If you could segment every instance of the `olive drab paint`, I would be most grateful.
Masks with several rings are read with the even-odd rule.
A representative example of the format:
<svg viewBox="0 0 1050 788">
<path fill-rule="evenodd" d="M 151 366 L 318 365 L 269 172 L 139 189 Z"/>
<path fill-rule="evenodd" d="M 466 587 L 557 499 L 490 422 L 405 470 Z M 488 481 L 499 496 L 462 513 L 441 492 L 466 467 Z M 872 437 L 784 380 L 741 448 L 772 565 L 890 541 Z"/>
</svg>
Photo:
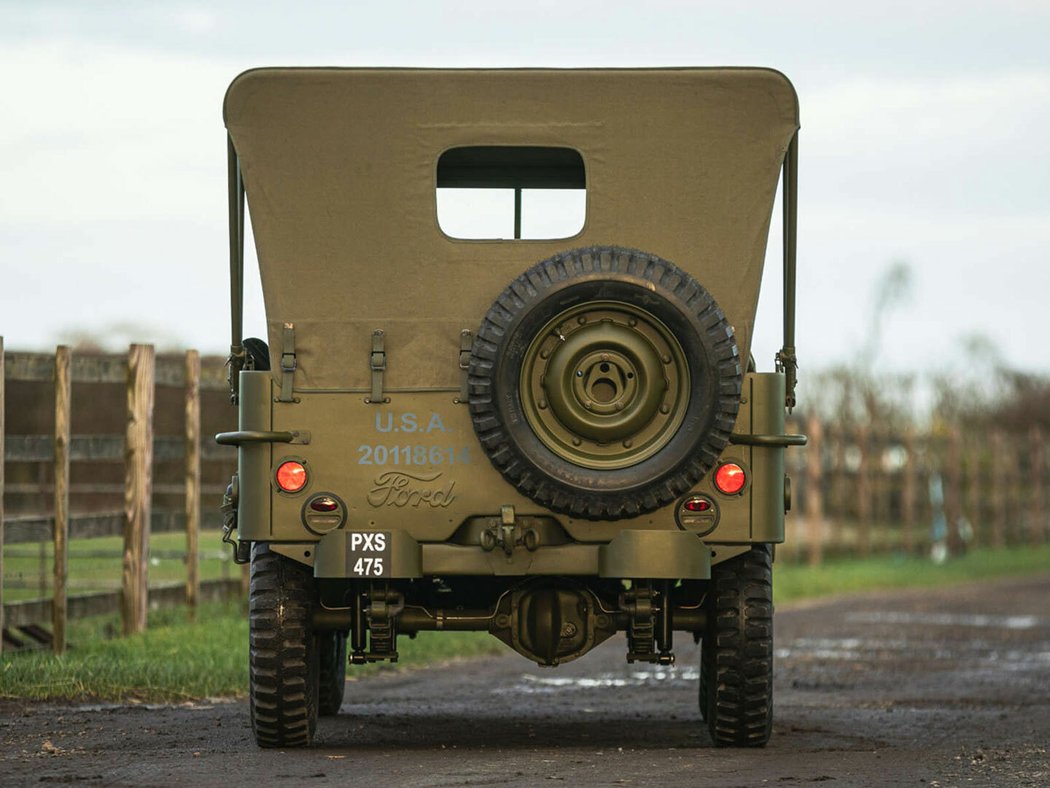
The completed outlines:
<svg viewBox="0 0 1050 788">
<path fill-rule="evenodd" d="M 789 80 L 771 69 L 476 70 L 265 68 L 237 76 L 226 94 L 223 112 L 228 133 L 232 298 L 231 389 L 239 410 L 238 430 L 217 438 L 240 449 L 229 509 L 242 561 L 252 554 L 252 642 L 301 643 L 306 660 L 287 658 L 275 675 L 271 650 L 251 646 L 253 730 L 260 746 L 309 745 L 318 713 L 336 713 L 345 664 L 397 659 L 397 636 L 425 630 L 485 630 L 539 665 L 561 665 L 624 631 L 628 660 L 672 664 L 674 631 L 702 640 L 700 708 L 716 743 L 765 744 L 771 721 L 771 546 L 783 540 L 787 496 L 783 452 L 805 438 L 785 434 L 785 404 L 794 398 L 794 293 L 798 102 Z M 782 174 L 785 192 L 785 341 L 773 372 L 746 371 L 775 193 Z M 464 241 L 447 236 L 437 222 L 437 188 L 451 185 L 515 190 L 514 237 Z M 584 228 L 567 240 L 521 240 L 521 190 L 536 187 L 586 189 Z M 266 304 L 268 341 L 242 339 L 240 330 L 245 198 L 250 211 Z M 276 483 L 275 470 L 287 458 L 303 463 L 307 481 L 290 494 Z M 717 468 L 729 461 L 743 469 L 747 483 L 726 495 L 712 483 Z M 747 618 L 747 631 L 722 639 L 727 621 Z M 280 588 L 292 614 L 273 615 L 274 588 Z M 752 684 L 734 688 L 735 676 L 747 673 Z"/>
</svg>

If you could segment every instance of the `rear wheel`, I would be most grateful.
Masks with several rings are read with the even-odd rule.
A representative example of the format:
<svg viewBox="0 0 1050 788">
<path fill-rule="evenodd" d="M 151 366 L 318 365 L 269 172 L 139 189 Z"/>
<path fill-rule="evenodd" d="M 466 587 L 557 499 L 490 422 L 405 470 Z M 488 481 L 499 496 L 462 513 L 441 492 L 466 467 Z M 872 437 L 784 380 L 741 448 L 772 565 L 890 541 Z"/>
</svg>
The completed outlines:
<svg viewBox="0 0 1050 788">
<path fill-rule="evenodd" d="M 715 744 L 721 746 L 764 746 L 770 737 L 772 725 L 773 612 L 771 551 L 769 545 L 756 545 L 747 553 L 714 566 L 706 603 L 708 618 L 707 629 L 702 639 L 699 696 L 701 712 Z"/>
<path fill-rule="evenodd" d="M 318 713 L 322 716 L 332 716 L 338 714 L 344 694 L 347 662 L 346 632 L 327 631 L 316 634 L 316 646 L 319 656 L 319 694 Z"/>
<path fill-rule="evenodd" d="M 309 746 L 312 742 L 318 714 L 319 656 L 311 619 L 314 601 L 313 578 L 309 568 L 268 550 L 267 545 L 256 543 L 252 549 L 249 603 L 250 708 L 252 727 L 258 746 L 267 748 Z"/>
</svg>

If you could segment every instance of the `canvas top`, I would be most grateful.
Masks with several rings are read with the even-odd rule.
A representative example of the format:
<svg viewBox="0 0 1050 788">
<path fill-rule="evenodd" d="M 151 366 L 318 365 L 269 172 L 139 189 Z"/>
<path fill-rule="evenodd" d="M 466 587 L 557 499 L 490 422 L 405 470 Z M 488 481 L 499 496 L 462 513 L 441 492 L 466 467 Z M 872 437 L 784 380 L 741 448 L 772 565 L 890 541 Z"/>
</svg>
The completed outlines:
<svg viewBox="0 0 1050 788">
<path fill-rule="evenodd" d="M 593 245 L 622 245 L 657 254 L 688 270 L 714 295 L 734 326 L 743 357 L 749 349 L 770 220 L 781 163 L 799 123 L 795 90 L 781 73 L 767 69 L 731 68 L 532 70 L 470 70 L 267 68 L 248 71 L 233 80 L 224 103 L 224 117 L 242 168 L 263 284 L 272 353 L 279 356 L 282 324 L 295 323 L 297 389 L 368 389 L 371 332 L 383 328 L 387 337 L 387 389 L 457 387 L 460 331 L 477 329 L 483 314 L 509 282 L 536 262 L 564 250 Z M 557 240 L 453 240 L 436 223 L 437 161 L 444 152 L 464 146 L 564 147 L 579 152 L 584 164 L 587 206 L 585 227 L 574 237 Z"/>
</svg>

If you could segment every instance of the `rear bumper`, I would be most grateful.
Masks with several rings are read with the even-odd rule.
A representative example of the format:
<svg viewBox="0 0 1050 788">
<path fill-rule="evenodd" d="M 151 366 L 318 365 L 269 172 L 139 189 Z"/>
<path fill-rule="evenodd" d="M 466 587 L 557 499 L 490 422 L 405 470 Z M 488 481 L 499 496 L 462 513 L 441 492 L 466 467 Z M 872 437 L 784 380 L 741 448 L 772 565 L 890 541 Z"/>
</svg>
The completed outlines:
<svg viewBox="0 0 1050 788">
<path fill-rule="evenodd" d="M 611 541 L 603 544 L 572 543 L 537 547 L 534 551 L 518 546 L 508 554 L 499 548 L 487 550 L 480 546 L 440 543 L 420 543 L 403 531 L 384 531 L 387 537 L 384 559 L 383 578 L 405 579 L 429 576 L 508 576 L 567 575 L 612 578 L 683 579 L 710 579 L 711 550 L 698 536 L 684 531 L 644 530 L 624 530 Z M 335 531 L 324 536 L 315 546 L 314 575 L 326 579 L 363 579 L 355 567 L 358 557 L 351 545 L 351 532 Z"/>
</svg>

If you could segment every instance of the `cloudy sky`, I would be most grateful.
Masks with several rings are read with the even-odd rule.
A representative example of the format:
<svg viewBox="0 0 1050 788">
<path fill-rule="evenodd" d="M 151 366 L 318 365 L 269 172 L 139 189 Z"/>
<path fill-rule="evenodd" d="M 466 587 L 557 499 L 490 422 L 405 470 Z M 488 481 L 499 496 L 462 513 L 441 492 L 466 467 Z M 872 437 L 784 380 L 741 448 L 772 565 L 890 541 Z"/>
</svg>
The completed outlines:
<svg viewBox="0 0 1050 788">
<path fill-rule="evenodd" d="M 303 3 L 229 2 L 225 3 L 0 1 L 0 333 L 9 349 L 43 349 L 87 335 L 117 349 L 134 340 L 221 353 L 228 348 L 224 131 L 220 111 L 225 86 L 242 70 L 259 65 L 564 66 L 769 65 L 786 73 L 796 86 L 801 102 L 799 348 L 804 370 L 845 362 L 869 340 L 874 294 L 892 266 L 906 262 L 911 284 L 886 317 L 877 363 L 906 371 L 964 363 L 966 338 L 984 335 L 1012 366 L 1050 372 L 1050 162 L 1046 142 L 1050 116 L 1050 3 L 1034 0 L 838 3 L 537 0 L 528 3 L 411 1 Z M 756 344 L 760 368 L 769 368 L 780 332 L 778 261 L 769 266 Z M 253 282 L 246 321 L 248 333 L 262 333 L 261 298 Z M 774 233 L 770 245 L 776 262 L 780 243 Z"/>
</svg>

